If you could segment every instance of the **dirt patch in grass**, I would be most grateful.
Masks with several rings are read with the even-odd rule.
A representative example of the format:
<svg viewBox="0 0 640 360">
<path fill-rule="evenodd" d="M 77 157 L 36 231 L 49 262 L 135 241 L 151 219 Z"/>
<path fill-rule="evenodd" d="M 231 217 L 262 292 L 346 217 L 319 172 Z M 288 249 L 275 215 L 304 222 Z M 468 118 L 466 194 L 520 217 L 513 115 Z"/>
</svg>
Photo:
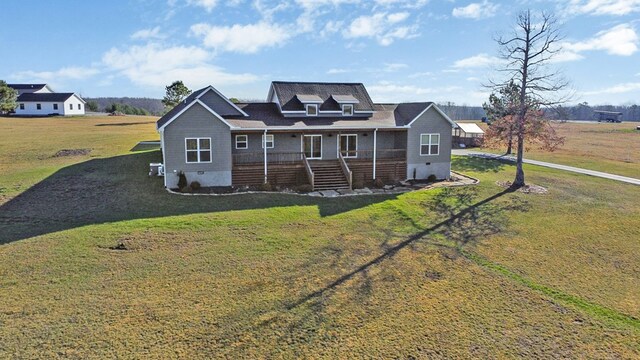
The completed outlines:
<svg viewBox="0 0 640 360">
<path fill-rule="evenodd" d="M 77 156 L 81 156 L 88 155 L 91 151 L 91 149 L 88 149 L 84 148 L 82 149 L 63 149 L 58 151 L 53 157 L 58 157 Z"/>
<path fill-rule="evenodd" d="M 516 189 L 514 190 L 520 192 L 527 194 L 545 194 L 549 191 L 547 189 L 541 186 L 533 184 L 528 184 L 524 186 Z M 496 181 L 496 184 L 501 187 L 508 189 L 512 188 L 512 182 L 508 181 Z"/>
</svg>

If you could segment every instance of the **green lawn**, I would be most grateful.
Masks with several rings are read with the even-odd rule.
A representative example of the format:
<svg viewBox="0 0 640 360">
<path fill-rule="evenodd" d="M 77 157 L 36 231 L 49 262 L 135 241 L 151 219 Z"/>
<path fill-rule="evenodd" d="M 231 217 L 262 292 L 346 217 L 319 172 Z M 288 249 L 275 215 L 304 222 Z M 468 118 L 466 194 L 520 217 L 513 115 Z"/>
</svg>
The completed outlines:
<svg viewBox="0 0 640 360">
<path fill-rule="evenodd" d="M 636 178 L 640 178 L 640 131 L 635 129 L 640 123 L 635 122 L 613 123 L 578 123 L 569 122 L 565 123 L 553 123 L 559 135 L 565 138 L 565 144 L 553 152 L 544 151 L 534 147 L 525 150 L 525 158 L 556 163 Z M 490 152 L 503 153 L 505 148 L 498 149 L 482 149 Z"/>
<path fill-rule="evenodd" d="M 147 178 L 148 163 L 161 159 L 158 151 L 129 152 L 139 140 L 153 140 L 153 125 L 135 117 L 99 120 L 136 125 L 94 126 L 80 118 L 53 126 L 31 145 L 17 141 L 31 131 L 28 124 L 0 118 L 0 134 L 11 128 L 13 140 L 0 142 L 0 164 L 14 164 L 3 170 L 4 203 L 0 207 L 0 315 L 0 358 L 210 357 L 303 357 L 450 358 L 454 357 L 605 358 L 636 358 L 640 356 L 640 208 L 637 186 L 526 165 L 528 180 L 548 188 L 549 194 L 535 195 L 507 192 L 494 182 L 513 178 L 513 166 L 481 159 L 455 158 L 452 167 L 482 180 L 478 186 L 390 195 L 329 199 L 271 194 L 206 197 L 181 196 L 166 194 L 159 178 Z M 61 148 L 93 148 L 91 155 L 72 158 L 49 158 Z M 123 242 L 127 250 L 110 249 Z M 90 145 L 83 135 L 92 135 Z"/>
</svg>

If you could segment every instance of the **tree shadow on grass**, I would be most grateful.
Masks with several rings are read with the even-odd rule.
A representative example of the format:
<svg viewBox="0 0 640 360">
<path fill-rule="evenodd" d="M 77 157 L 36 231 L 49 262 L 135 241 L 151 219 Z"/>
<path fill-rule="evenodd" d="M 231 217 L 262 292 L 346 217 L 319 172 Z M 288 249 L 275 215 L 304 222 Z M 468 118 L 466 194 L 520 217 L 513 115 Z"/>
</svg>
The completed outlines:
<svg viewBox="0 0 640 360">
<path fill-rule="evenodd" d="M 452 170 L 459 171 L 489 172 L 497 173 L 508 166 L 513 166 L 513 164 L 509 162 L 501 161 L 491 158 L 483 158 L 475 156 L 452 156 L 451 165 Z"/>
<path fill-rule="evenodd" d="M 233 210 L 261 209 L 292 206 L 317 206 L 321 216 L 329 216 L 395 198 L 395 195 L 360 196 L 351 198 L 347 201 L 343 198 L 318 198 L 281 194 L 247 194 L 228 196 L 180 196 L 166 192 L 161 178 L 155 177 L 149 178 L 147 174 L 149 162 L 161 162 L 161 151 L 150 151 L 108 158 L 94 159 L 63 168 L 19 195 L 0 206 L 0 245 L 36 236 L 88 225 L 146 218 L 152 218 Z"/>
<path fill-rule="evenodd" d="M 520 197 L 512 196 L 504 201 L 496 201 L 514 190 L 509 189 L 504 190 L 480 201 L 476 201 L 479 189 L 470 187 L 462 188 L 445 188 L 434 196 L 427 205 L 429 211 L 434 212 L 439 219 L 444 219 L 390 246 L 388 238 L 394 236 L 388 232 L 380 244 L 382 253 L 365 263 L 338 277 L 324 286 L 286 304 L 286 310 L 292 310 L 304 304 L 326 298 L 341 285 L 350 280 L 359 281 L 354 287 L 356 291 L 355 298 L 372 293 L 372 283 L 368 275 L 369 271 L 389 260 L 402 250 L 417 251 L 417 246 L 421 244 L 440 246 L 457 253 L 466 246 L 477 243 L 479 239 L 501 232 L 508 225 L 508 213 L 513 212 L 521 212 L 528 211 L 529 206 L 527 202 Z M 444 237 L 446 243 L 453 245 L 447 245 L 433 239 L 438 236 Z M 337 267 L 338 264 L 332 263 L 330 267 Z M 342 258 L 345 254 L 337 253 Z M 326 259 L 317 261 L 333 261 Z"/>
<path fill-rule="evenodd" d="M 352 240 L 339 238 L 317 251 L 284 281 L 291 286 L 288 293 L 299 294 L 284 300 L 259 323 L 260 331 L 253 328 L 250 332 L 269 333 L 270 329 L 281 329 L 276 336 L 281 343 L 300 341 L 306 344 L 321 336 L 321 330 L 331 325 L 332 318 L 345 311 L 350 313 L 360 307 L 365 307 L 364 314 L 373 318 L 379 316 L 375 304 L 380 302 L 373 298 L 389 296 L 389 289 L 397 288 L 398 277 L 405 271 L 424 272 L 426 281 L 437 281 L 446 276 L 426 263 L 421 268 L 405 267 L 398 252 L 430 252 L 434 249 L 448 259 L 454 260 L 463 255 L 463 250 L 478 243 L 481 239 L 504 231 L 508 225 L 510 213 L 528 211 L 529 205 L 520 194 L 511 194 L 513 190 L 507 189 L 480 200 L 478 187 L 443 188 L 423 203 L 425 219 L 409 219 L 403 214 L 397 214 L 400 222 L 409 222 L 420 230 L 409 236 L 397 233 L 387 225 L 379 225 L 378 247 L 345 243 Z M 314 278 L 328 272 L 335 274 L 333 279 L 328 280 L 324 285 L 318 286 Z M 434 219 L 432 225 L 424 225 L 426 219 Z M 370 259 L 357 264 L 358 259 Z M 371 299 L 373 306 L 367 305 Z"/>
</svg>

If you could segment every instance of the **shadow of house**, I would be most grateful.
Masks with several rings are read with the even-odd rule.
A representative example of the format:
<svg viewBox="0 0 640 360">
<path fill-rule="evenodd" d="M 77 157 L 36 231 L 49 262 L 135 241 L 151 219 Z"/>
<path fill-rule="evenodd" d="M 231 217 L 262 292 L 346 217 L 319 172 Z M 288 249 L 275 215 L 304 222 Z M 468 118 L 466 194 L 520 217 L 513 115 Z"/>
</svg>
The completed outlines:
<svg viewBox="0 0 640 360">
<path fill-rule="evenodd" d="M 88 225 L 144 218 L 152 218 L 233 210 L 263 209 L 290 206 L 317 206 L 321 217 L 329 216 L 395 198 L 395 195 L 362 196 L 349 198 L 319 198 L 282 194 L 247 194 L 215 197 L 209 196 L 183 196 L 171 194 L 165 191 L 161 178 L 149 178 L 147 174 L 148 163 L 161 161 L 161 151 L 152 151 L 99 159 L 95 159 L 63 168 L 19 195 L 0 206 L 0 245 L 36 236 Z"/>
</svg>

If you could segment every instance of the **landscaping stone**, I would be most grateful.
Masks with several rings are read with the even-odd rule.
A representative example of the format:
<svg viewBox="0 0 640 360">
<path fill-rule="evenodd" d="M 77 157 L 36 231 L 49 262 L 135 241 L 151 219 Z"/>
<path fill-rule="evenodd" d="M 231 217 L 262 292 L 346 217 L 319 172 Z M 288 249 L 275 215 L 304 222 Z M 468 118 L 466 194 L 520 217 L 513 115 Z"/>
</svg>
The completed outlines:
<svg viewBox="0 0 640 360">
<path fill-rule="evenodd" d="M 323 195 L 319 192 L 312 192 L 307 194 L 310 196 L 314 196 L 319 197 Z"/>
<path fill-rule="evenodd" d="M 371 194 L 372 192 L 371 190 L 367 188 L 362 188 L 364 189 L 355 189 L 354 192 L 358 194 Z"/>
<path fill-rule="evenodd" d="M 339 195 L 339 193 L 337 191 L 333 190 L 328 190 L 326 191 L 321 191 L 320 194 L 325 197 L 335 197 Z"/>
<path fill-rule="evenodd" d="M 387 192 L 383 189 L 372 189 L 371 191 L 374 193 L 384 193 Z"/>
<path fill-rule="evenodd" d="M 352 190 L 348 189 L 340 189 L 336 191 L 338 192 L 338 193 L 342 195 L 348 195 L 356 193 Z"/>
<path fill-rule="evenodd" d="M 394 186 L 392 185 L 386 185 L 382 188 L 385 190 L 390 190 L 394 188 Z"/>
</svg>

